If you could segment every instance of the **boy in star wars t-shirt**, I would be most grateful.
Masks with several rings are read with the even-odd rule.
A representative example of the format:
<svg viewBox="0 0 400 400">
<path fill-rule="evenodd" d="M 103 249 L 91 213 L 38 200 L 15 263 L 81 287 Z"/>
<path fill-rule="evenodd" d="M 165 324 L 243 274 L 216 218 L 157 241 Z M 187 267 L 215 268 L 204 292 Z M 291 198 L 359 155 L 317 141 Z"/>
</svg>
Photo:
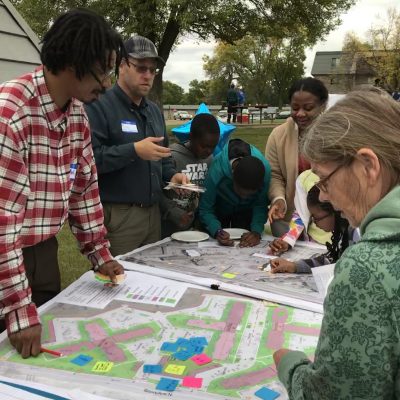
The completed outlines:
<svg viewBox="0 0 400 400">
<path fill-rule="evenodd" d="M 219 140 L 220 135 L 220 131 L 218 123 L 214 115 L 203 113 L 195 116 L 191 124 L 189 139 L 186 143 L 177 143 L 170 146 L 171 150 L 171 154 L 174 161 L 176 170 L 186 174 L 192 183 L 200 186 L 204 186 L 204 182 L 206 177 L 209 165 L 213 158 L 212 154 Z M 160 202 L 160 206 L 162 218 L 162 238 L 166 237 L 177 231 L 190 229 L 193 225 L 199 200 L 199 192 L 187 192 L 179 196 L 174 190 L 164 191 L 164 196 Z"/>
</svg>

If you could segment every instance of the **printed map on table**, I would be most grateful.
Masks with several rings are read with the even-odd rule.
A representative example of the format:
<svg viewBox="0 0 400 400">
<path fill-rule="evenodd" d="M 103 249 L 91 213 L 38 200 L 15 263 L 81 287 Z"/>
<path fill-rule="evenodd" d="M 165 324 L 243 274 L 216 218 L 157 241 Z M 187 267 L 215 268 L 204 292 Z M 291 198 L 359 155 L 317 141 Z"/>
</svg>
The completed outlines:
<svg viewBox="0 0 400 400">
<path fill-rule="evenodd" d="M 256 247 L 248 248 L 217 246 L 213 241 L 208 247 L 206 242 L 202 242 L 200 247 L 198 243 L 184 243 L 175 241 L 165 240 L 154 245 L 139 249 L 121 257 L 121 260 L 128 262 L 145 266 L 142 271 L 146 272 L 147 267 L 155 267 L 183 273 L 193 276 L 209 278 L 218 281 L 266 291 L 321 304 L 323 300 L 319 295 L 313 276 L 309 274 L 274 274 L 259 269 L 269 261 L 253 254 L 266 254 L 267 241 L 263 241 Z M 293 261 L 314 256 L 323 253 L 324 250 L 309 246 L 296 245 L 293 249 L 285 253 L 284 257 Z"/>
<path fill-rule="evenodd" d="M 317 343 L 322 316 L 316 313 L 249 299 L 245 297 L 189 287 L 175 308 L 153 305 L 114 301 L 103 310 L 56 303 L 50 306 L 42 316 L 43 330 L 43 346 L 61 352 L 64 356 L 56 357 L 43 353 L 36 358 L 22 359 L 5 341 L 0 344 L 0 364 L 7 365 L 4 361 L 40 367 L 40 376 L 45 376 L 47 371 L 61 370 L 75 374 L 63 379 L 76 382 L 89 374 L 91 379 L 98 379 L 100 384 L 118 386 L 117 377 L 132 386 L 132 398 L 157 398 L 161 395 L 179 399 L 204 399 L 204 392 L 211 399 L 254 399 L 254 392 L 264 386 L 281 393 L 280 399 L 287 398 L 284 387 L 278 382 L 272 356 L 274 351 L 282 347 L 301 350 L 312 356 Z M 183 361 L 174 358 L 170 352 L 161 350 L 162 343 L 201 336 L 208 342 L 203 351 L 212 361 L 203 365 L 198 365 L 190 359 Z M 156 387 L 161 378 L 176 378 L 180 383 L 174 392 L 160 392 Z M 157 373 L 143 373 L 144 364 L 161 365 L 161 371 Z M 193 382 L 195 378 L 202 378 L 201 388 L 189 388 L 182 386 L 186 376 L 186 382 Z"/>
</svg>

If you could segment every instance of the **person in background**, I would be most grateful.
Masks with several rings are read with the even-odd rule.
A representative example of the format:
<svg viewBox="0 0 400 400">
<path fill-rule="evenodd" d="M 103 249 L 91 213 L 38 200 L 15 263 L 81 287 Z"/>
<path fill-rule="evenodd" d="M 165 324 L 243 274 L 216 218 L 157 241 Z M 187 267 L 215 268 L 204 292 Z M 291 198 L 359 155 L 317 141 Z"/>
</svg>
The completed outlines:
<svg viewBox="0 0 400 400">
<path fill-rule="evenodd" d="M 236 89 L 235 90 L 235 85 L 232 83 L 229 88 L 227 94 L 227 123 L 231 123 L 231 117 L 233 123 L 236 123 L 237 113 L 237 107 L 239 103 L 238 93 Z"/>
<path fill-rule="evenodd" d="M 271 164 L 272 173 L 269 197 L 271 204 L 268 214 L 268 219 L 271 225 L 272 234 L 277 237 L 282 236 L 289 228 L 289 222 L 294 211 L 295 183 L 299 174 L 310 167 L 309 163 L 299 154 L 299 140 L 313 120 L 324 111 L 328 98 L 328 91 L 322 82 L 314 78 L 304 78 L 294 83 L 289 90 L 289 99 L 292 111 L 286 122 L 272 131 L 267 141 L 265 153 L 265 157 Z"/>
<path fill-rule="evenodd" d="M 326 202 L 320 202 L 318 199 L 320 191 L 316 185 L 309 192 L 307 199 L 310 209 L 311 217 L 319 228 L 331 236 L 330 242 L 326 242 L 328 252 L 309 259 L 304 259 L 293 262 L 283 258 L 276 258 L 270 261 L 271 273 L 311 273 L 311 268 L 336 263 L 348 246 L 359 241 L 359 234 L 358 229 L 355 229 L 349 225 L 348 221 L 340 216 L 340 212 L 336 212 L 330 203 Z"/>
<path fill-rule="evenodd" d="M 42 305 L 59 293 L 61 284 L 57 255 L 58 246 L 56 236 L 67 219 L 79 244 L 81 252 L 87 256 L 95 269 L 115 280 L 115 275 L 123 273 L 123 267 L 111 257 L 103 223 L 103 212 L 100 201 L 88 122 L 82 103 L 93 101 L 111 84 L 110 80 L 125 55 L 122 39 L 108 24 L 103 17 L 85 9 L 74 9 L 58 17 L 43 38 L 41 52 L 41 65 L 35 71 L 0 85 L 0 216 L 1 224 L 0 247 L 0 286 L 1 316 L 4 320 L 10 342 L 23 357 L 36 356 L 40 353 L 41 333 L 40 319 L 36 307 Z"/>
<path fill-rule="evenodd" d="M 296 180 L 295 211 L 289 224 L 289 231 L 279 238 L 272 241 L 269 246 L 270 252 L 274 255 L 282 254 L 295 246 L 297 240 L 310 241 L 325 245 L 329 242 L 332 234 L 333 224 L 333 214 L 328 212 L 331 208 L 330 204 L 326 205 L 318 200 L 319 191 L 315 184 L 318 180 L 318 176 L 314 174 L 311 170 L 306 170 L 301 173 Z M 325 228 L 332 226 L 331 230 Z"/>
<path fill-rule="evenodd" d="M 240 86 L 238 92 L 238 105 L 242 107 L 244 106 L 245 102 L 245 94 L 243 89 L 244 88 Z"/>
<path fill-rule="evenodd" d="M 242 228 L 250 231 L 242 235 L 240 243 L 241 247 L 251 247 L 256 245 L 260 242 L 266 220 L 266 214 L 267 194 L 270 181 L 270 167 L 268 162 L 256 148 L 240 139 L 231 139 L 224 147 L 221 153 L 216 156 L 209 169 L 205 184 L 205 191 L 200 198 L 199 213 L 200 221 L 212 237 L 216 238 L 220 244 L 230 246 L 234 244 L 229 235 L 223 228 Z"/>
<path fill-rule="evenodd" d="M 218 122 L 212 114 L 202 113 L 195 116 L 191 123 L 189 139 L 186 143 L 177 143 L 170 146 L 176 170 L 186 174 L 192 183 L 197 185 L 203 188 L 209 165 L 212 160 L 212 154 L 219 141 L 220 133 Z M 160 202 L 160 206 L 162 215 L 162 238 L 166 237 L 177 231 L 190 229 L 193 224 L 199 201 L 199 192 L 188 192 L 181 194 L 170 190 L 165 191 Z"/>
<path fill-rule="evenodd" d="M 117 83 L 98 100 L 86 107 L 91 127 L 93 148 L 99 176 L 100 197 L 104 208 L 105 224 L 108 231 L 107 237 L 110 241 L 112 254 L 117 255 L 126 253 L 146 244 L 158 241 L 161 237 L 161 221 L 159 203 L 165 180 L 177 183 L 187 183 L 188 179 L 184 174 L 176 173 L 168 143 L 168 137 L 163 116 L 157 105 L 146 98 L 152 87 L 158 66 L 166 63 L 158 55 L 154 44 L 147 38 L 140 36 L 133 36 L 124 43 L 128 58 L 121 62 Z"/>
<path fill-rule="evenodd" d="M 347 248 L 335 265 L 334 276 L 324 301 L 324 315 L 318 343 L 313 362 L 303 352 L 281 349 L 273 353 L 279 378 L 286 388 L 291 400 L 318 399 L 394 399 L 400 396 L 399 360 L 400 356 L 400 266 L 399 262 L 400 246 L 400 104 L 379 89 L 375 88 L 349 94 L 316 120 L 302 140 L 301 151 L 311 163 L 312 169 L 319 177 L 320 200 L 330 202 L 353 227 L 360 227 L 361 237 L 359 242 Z"/>
</svg>

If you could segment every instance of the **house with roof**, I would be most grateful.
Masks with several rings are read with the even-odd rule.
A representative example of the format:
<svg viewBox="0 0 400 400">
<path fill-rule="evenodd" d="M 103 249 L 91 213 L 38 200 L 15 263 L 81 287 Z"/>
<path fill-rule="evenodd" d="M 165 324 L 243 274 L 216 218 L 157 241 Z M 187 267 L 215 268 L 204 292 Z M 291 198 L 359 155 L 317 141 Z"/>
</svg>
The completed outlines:
<svg viewBox="0 0 400 400">
<path fill-rule="evenodd" d="M 41 64 L 40 57 L 40 50 L 39 39 L 15 8 L 8 0 L 0 0 L 0 83 L 17 77 L 31 71 Z"/>
<path fill-rule="evenodd" d="M 322 81 L 325 85 L 330 93 L 342 94 L 361 87 L 374 84 L 376 76 L 374 70 L 368 62 L 368 54 L 356 54 L 345 53 L 341 51 L 328 51 L 326 52 L 316 52 L 311 73 L 314 77 Z"/>
</svg>

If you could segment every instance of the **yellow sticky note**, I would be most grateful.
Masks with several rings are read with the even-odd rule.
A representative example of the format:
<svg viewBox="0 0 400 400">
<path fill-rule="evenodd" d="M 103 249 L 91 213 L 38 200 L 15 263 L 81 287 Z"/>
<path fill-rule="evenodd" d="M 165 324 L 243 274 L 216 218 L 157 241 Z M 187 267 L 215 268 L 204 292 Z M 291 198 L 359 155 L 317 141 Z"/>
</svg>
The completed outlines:
<svg viewBox="0 0 400 400">
<path fill-rule="evenodd" d="M 184 372 L 186 368 L 186 366 L 180 365 L 170 364 L 165 368 L 164 372 L 177 375 L 182 375 Z"/>
<path fill-rule="evenodd" d="M 229 279 L 232 279 L 236 277 L 236 275 L 232 273 L 223 273 L 222 276 Z"/>
<path fill-rule="evenodd" d="M 99 372 L 103 373 L 108 372 L 112 369 L 114 363 L 112 362 L 97 362 L 94 366 L 92 370 L 94 372 Z"/>
</svg>

